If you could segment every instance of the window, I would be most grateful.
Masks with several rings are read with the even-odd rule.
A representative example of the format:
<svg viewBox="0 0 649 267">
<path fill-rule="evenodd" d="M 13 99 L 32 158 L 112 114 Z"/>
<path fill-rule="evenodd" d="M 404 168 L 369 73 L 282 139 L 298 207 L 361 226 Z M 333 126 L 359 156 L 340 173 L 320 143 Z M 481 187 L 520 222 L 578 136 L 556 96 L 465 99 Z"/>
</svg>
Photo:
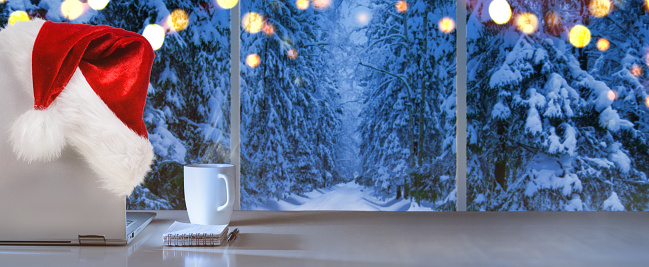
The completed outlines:
<svg viewBox="0 0 649 267">
<path fill-rule="evenodd" d="M 148 25 L 162 29 L 161 48 L 157 50 L 144 118 L 158 158 L 144 184 L 129 198 L 129 209 L 184 209 L 182 171 L 183 164 L 214 162 L 240 164 L 241 208 L 278 210 L 329 209 L 373 210 L 513 210 L 646 210 L 649 203 L 647 176 L 649 161 L 649 8 L 646 0 L 595 0 L 565 1 L 497 0 L 439 1 L 417 0 L 243 0 L 232 11 L 218 5 L 225 1 L 134 1 L 115 0 L 100 9 L 94 1 L 0 1 L 0 25 L 4 26 L 19 13 L 59 21 L 108 25 L 143 34 Z M 465 2 L 467 15 L 456 22 L 456 5 L 463 15 Z M 241 78 L 230 80 L 232 70 Z"/>
<path fill-rule="evenodd" d="M 322 209 L 377 210 L 453 210 L 455 206 L 455 66 L 455 1 L 399 1 L 369 0 L 264 1 L 258 0 L 241 2 L 242 23 L 241 48 L 242 67 L 241 74 L 241 161 L 242 209 L 272 209 L 289 210 Z"/>
</svg>

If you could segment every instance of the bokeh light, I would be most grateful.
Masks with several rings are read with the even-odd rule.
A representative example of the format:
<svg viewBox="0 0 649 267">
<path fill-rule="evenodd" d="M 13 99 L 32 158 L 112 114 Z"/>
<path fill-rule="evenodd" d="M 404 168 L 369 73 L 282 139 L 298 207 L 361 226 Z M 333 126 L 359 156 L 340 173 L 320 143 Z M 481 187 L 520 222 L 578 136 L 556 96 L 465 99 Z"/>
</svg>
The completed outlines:
<svg viewBox="0 0 649 267">
<path fill-rule="evenodd" d="M 582 25 L 576 25 L 570 30 L 569 35 L 569 40 L 572 45 L 579 48 L 586 47 L 584 46 L 588 45 L 591 39 L 591 35 L 590 30 L 586 27 Z"/>
<path fill-rule="evenodd" d="M 0 0 L 0 4 L 2 4 L 6 3 L 7 0 Z"/>
<path fill-rule="evenodd" d="M 290 49 L 287 53 L 288 58 L 292 60 L 293 60 L 297 59 L 298 55 L 298 53 L 296 49 Z"/>
<path fill-rule="evenodd" d="M 596 17 L 600 17 L 600 18 L 605 16 L 608 15 L 611 9 L 611 4 L 610 0 L 591 0 L 589 4 L 589 10 L 592 15 Z"/>
<path fill-rule="evenodd" d="M 226 9 L 230 9 L 234 7 L 238 2 L 238 0 L 217 0 L 217 3 L 221 8 Z"/>
<path fill-rule="evenodd" d="M 297 0 L 296 3 L 295 2 L 297 8 L 301 10 L 306 10 L 309 6 L 309 0 Z"/>
<path fill-rule="evenodd" d="M 617 100 L 618 96 L 618 93 L 614 90 L 609 90 L 607 94 L 607 98 L 612 101 L 613 101 Z"/>
<path fill-rule="evenodd" d="M 180 9 L 176 9 L 168 16 L 167 21 L 168 25 L 174 30 L 177 31 L 181 31 L 187 28 L 189 24 L 189 17 L 188 15 L 184 10 Z"/>
<path fill-rule="evenodd" d="M 532 13 L 522 13 L 517 17 L 516 22 L 516 27 L 522 32 L 526 34 L 531 34 L 535 32 L 537 30 L 539 21 L 536 15 Z"/>
<path fill-rule="evenodd" d="M 365 11 L 361 11 L 356 14 L 356 21 L 362 26 L 364 26 L 368 24 L 371 18 L 370 14 Z"/>
<path fill-rule="evenodd" d="M 554 10 L 550 10 L 544 14 L 544 27 L 546 31 L 552 35 L 557 37 L 561 35 L 563 32 L 562 18 L 560 14 Z"/>
<path fill-rule="evenodd" d="M 264 25 L 262 29 L 262 32 L 267 36 L 272 36 L 275 32 L 275 28 L 272 24 L 268 23 L 264 23 Z"/>
<path fill-rule="evenodd" d="M 110 1 L 111 0 L 88 0 L 88 2 L 87 2 L 90 7 L 95 10 L 102 10 L 107 6 Z"/>
<path fill-rule="evenodd" d="M 260 56 L 257 54 L 252 53 L 254 54 L 249 54 L 246 58 L 246 63 L 249 67 L 254 68 L 260 65 Z"/>
<path fill-rule="evenodd" d="M 63 16 L 69 20 L 73 20 L 79 17 L 83 14 L 84 10 L 84 6 L 83 5 L 80 1 L 76 0 L 65 0 L 61 5 L 60 7 L 61 13 Z"/>
<path fill-rule="evenodd" d="M 633 76 L 638 77 L 642 76 L 643 72 L 643 70 L 641 66 L 637 64 L 635 64 L 631 67 L 630 71 Z"/>
<path fill-rule="evenodd" d="M 449 17 L 443 17 L 439 22 L 439 29 L 444 33 L 451 33 L 455 28 L 455 23 L 453 19 Z"/>
<path fill-rule="evenodd" d="M 331 3 L 331 0 L 313 0 L 313 3 L 314 7 L 320 10 L 324 10 L 330 7 Z"/>
<path fill-rule="evenodd" d="M 30 19 L 29 14 L 24 11 L 15 11 L 10 14 L 10 16 L 7 22 L 11 25 L 13 25 L 18 21 L 29 21 Z"/>
<path fill-rule="evenodd" d="M 646 96 L 645 103 L 648 108 L 649 106 L 649 95 L 647 98 Z"/>
<path fill-rule="evenodd" d="M 155 24 L 151 24 L 147 26 L 146 26 L 144 30 L 142 35 L 148 40 L 154 50 L 157 50 L 161 48 L 164 42 L 165 35 L 165 31 L 164 28 L 159 25 Z"/>
<path fill-rule="evenodd" d="M 403 13 L 407 11 L 408 9 L 408 3 L 406 1 L 402 0 L 399 0 L 395 5 L 396 10 L 400 13 Z"/>
<path fill-rule="evenodd" d="M 511 8 L 509 4 L 506 0 L 495 0 L 490 3 L 489 8 L 489 14 L 492 20 L 497 24 L 502 24 L 506 23 L 510 20 L 512 12 L 511 13 Z"/>
<path fill-rule="evenodd" d="M 596 44 L 597 48 L 597 49 L 603 52 L 608 50 L 610 46 L 610 41 L 605 38 L 599 38 Z"/>
<path fill-rule="evenodd" d="M 245 31 L 246 31 L 253 34 L 260 32 L 264 24 L 264 17 L 261 15 L 257 13 L 253 12 L 249 12 L 244 15 L 242 19 L 242 23 L 241 24 Z"/>
</svg>

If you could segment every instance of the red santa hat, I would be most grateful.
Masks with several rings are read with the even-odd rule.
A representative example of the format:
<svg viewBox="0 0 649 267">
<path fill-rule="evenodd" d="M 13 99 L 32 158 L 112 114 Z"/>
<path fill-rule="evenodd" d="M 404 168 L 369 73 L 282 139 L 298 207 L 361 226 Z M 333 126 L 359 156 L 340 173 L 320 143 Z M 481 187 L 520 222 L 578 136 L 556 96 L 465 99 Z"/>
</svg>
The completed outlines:
<svg viewBox="0 0 649 267">
<path fill-rule="evenodd" d="M 119 195 L 129 195 L 135 186 L 141 183 L 149 169 L 153 159 L 153 150 L 142 118 L 154 53 L 148 41 L 139 34 L 106 26 L 31 21 L 15 23 L 16 32 L 21 32 L 38 30 L 31 53 L 31 68 L 34 102 L 34 106 L 15 121 L 11 128 L 10 139 L 15 155 L 28 162 L 53 160 L 59 156 L 66 144 L 72 145 L 85 159 L 98 176 L 103 187 Z M 43 26 L 34 26 L 29 23 Z"/>
</svg>

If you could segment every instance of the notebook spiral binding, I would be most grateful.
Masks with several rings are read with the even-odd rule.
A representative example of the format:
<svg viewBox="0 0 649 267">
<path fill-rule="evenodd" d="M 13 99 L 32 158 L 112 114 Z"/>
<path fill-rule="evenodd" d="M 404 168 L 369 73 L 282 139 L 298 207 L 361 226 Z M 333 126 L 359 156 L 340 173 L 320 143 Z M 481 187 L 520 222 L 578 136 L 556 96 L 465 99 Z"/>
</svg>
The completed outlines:
<svg viewBox="0 0 649 267">
<path fill-rule="evenodd" d="M 168 235 L 164 237 L 164 245 L 169 246 L 213 246 L 220 245 L 224 236 L 220 235 L 210 234 L 176 234 Z"/>
</svg>

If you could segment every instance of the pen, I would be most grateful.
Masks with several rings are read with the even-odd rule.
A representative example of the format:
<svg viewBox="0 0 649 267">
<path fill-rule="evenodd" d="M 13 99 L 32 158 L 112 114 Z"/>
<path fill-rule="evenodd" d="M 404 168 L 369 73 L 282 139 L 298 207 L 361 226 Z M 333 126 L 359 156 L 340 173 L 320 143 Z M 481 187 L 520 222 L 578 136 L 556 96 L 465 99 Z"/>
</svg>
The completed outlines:
<svg viewBox="0 0 649 267">
<path fill-rule="evenodd" d="M 240 229 L 236 228 L 229 234 L 227 241 L 229 243 L 233 242 L 238 236 L 239 234 L 239 230 Z"/>
</svg>

